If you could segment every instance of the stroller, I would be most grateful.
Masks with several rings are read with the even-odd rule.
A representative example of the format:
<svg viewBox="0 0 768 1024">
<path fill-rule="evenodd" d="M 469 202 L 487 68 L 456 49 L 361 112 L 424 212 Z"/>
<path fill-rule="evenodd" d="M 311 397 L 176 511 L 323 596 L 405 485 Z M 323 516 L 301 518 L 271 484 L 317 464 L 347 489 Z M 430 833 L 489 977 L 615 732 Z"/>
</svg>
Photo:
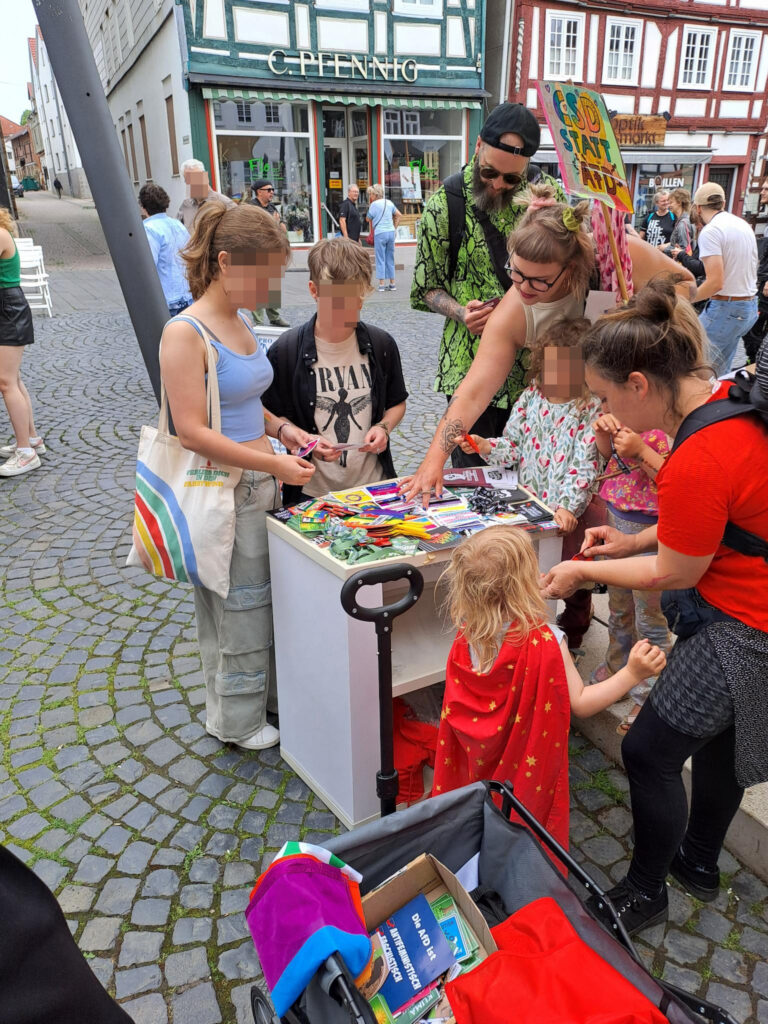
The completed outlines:
<svg viewBox="0 0 768 1024">
<path fill-rule="evenodd" d="M 365 895 L 424 852 L 431 854 L 455 874 L 475 859 L 479 884 L 498 893 L 509 916 L 539 898 L 553 897 L 581 939 L 662 1011 L 671 1024 L 708 1021 L 714 1024 L 738 1024 L 726 1011 L 651 976 L 641 962 L 628 935 L 599 886 L 522 805 L 508 784 L 481 782 L 438 796 L 389 815 L 392 775 L 396 794 L 397 776 L 392 761 L 390 639 L 392 618 L 414 603 L 420 593 L 418 570 L 403 564 L 362 570 L 346 582 L 341 601 L 352 615 L 375 622 L 379 639 L 379 673 L 382 716 L 382 769 L 377 778 L 383 818 L 330 840 L 325 847 L 363 875 L 361 894 Z M 315 975 L 303 994 L 286 1015 L 279 1019 L 259 986 L 252 987 L 251 1001 L 255 1024 L 377 1024 L 371 1009 L 358 992 L 341 958 L 334 954 Z M 395 605 L 381 608 L 359 607 L 352 597 L 363 584 L 404 577 L 410 584 L 409 593 Z M 583 903 L 584 891 L 598 896 L 612 920 L 612 933 L 596 920 Z M 568 871 L 568 878 L 558 868 L 545 849 Z M 513 813 L 523 824 L 510 820 Z"/>
</svg>

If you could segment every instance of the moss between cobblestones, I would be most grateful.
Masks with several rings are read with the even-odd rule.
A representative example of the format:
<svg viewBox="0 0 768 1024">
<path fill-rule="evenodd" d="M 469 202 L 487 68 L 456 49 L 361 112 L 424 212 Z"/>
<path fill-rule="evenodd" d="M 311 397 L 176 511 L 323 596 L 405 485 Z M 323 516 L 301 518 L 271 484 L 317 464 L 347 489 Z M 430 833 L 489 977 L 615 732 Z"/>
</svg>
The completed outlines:
<svg viewBox="0 0 768 1024">
<path fill-rule="evenodd" d="M 626 794 L 614 784 L 609 778 L 608 769 L 602 768 L 595 772 L 591 772 L 589 779 L 574 784 L 571 788 L 576 791 L 582 791 L 590 789 L 602 792 L 608 796 L 617 804 L 623 806 L 627 806 Z M 582 770 L 588 771 L 588 769 L 584 769 L 582 765 Z"/>
</svg>

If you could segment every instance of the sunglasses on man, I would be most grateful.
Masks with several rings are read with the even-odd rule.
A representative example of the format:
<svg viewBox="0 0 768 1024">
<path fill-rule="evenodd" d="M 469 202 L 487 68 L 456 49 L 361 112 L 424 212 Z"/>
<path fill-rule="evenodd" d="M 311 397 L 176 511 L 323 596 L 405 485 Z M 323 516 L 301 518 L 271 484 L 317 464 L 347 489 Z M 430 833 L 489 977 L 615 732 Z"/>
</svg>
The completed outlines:
<svg viewBox="0 0 768 1024">
<path fill-rule="evenodd" d="M 527 171 L 521 174 L 516 172 L 504 173 L 490 166 L 484 165 L 479 167 L 479 174 L 482 179 L 488 181 L 494 180 L 499 177 L 502 177 L 504 183 L 513 187 L 518 187 L 527 180 Z"/>
<path fill-rule="evenodd" d="M 265 191 L 270 193 L 274 193 L 275 189 L 273 187 L 269 186 L 270 187 L 263 187 L 257 190 L 258 191 Z"/>
</svg>

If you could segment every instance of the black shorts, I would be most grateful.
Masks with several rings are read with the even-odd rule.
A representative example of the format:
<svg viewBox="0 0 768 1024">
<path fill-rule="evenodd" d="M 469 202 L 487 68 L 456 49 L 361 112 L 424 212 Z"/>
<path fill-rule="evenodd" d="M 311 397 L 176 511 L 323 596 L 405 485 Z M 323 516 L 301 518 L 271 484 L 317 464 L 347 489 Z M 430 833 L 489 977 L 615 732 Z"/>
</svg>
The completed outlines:
<svg viewBox="0 0 768 1024">
<path fill-rule="evenodd" d="M 23 292 L 19 286 L 9 288 L 0 288 L 0 345 L 24 346 L 34 343 L 34 334 L 32 313 Z"/>
</svg>

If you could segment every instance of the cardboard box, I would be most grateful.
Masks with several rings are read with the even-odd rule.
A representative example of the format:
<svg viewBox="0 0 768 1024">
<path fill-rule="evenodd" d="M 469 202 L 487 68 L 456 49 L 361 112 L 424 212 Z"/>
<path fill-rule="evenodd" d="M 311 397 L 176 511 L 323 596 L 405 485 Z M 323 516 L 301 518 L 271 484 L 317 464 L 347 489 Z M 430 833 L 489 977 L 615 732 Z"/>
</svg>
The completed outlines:
<svg viewBox="0 0 768 1024">
<path fill-rule="evenodd" d="M 479 957 L 484 959 L 497 949 L 489 928 L 481 913 L 455 875 L 434 857 L 428 854 L 423 854 L 411 862 L 393 876 L 363 898 L 362 903 L 366 926 L 370 933 L 394 913 L 422 892 L 430 903 L 445 892 L 449 892 L 480 944 Z"/>
</svg>

